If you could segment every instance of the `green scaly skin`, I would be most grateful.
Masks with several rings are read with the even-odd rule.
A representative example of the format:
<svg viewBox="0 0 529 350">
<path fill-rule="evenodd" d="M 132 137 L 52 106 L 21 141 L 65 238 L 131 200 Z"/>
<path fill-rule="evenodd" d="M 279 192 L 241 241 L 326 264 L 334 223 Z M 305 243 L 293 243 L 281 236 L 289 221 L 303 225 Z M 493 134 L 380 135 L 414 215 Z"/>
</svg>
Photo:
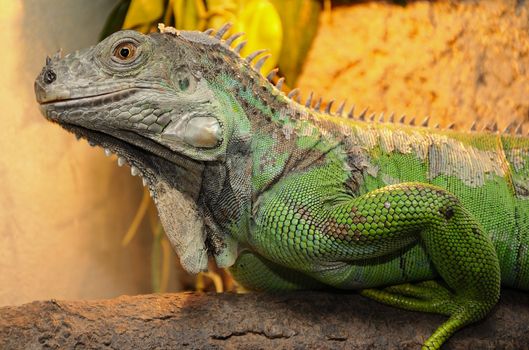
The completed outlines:
<svg viewBox="0 0 529 350">
<path fill-rule="evenodd" d="M 147 36 L 131 31 L 118 32 L 90 49 L 48 60 L 35 84 L 36 97 L 46 118 L 116 154 L 143 177 L 152 194 L 167 233 L 184 266 L 190 273 L 206 269 L 208 253 L 220 267 L 229 267 L 236 280 L 249 289 L 274 291 L 323 288 L 358 289 L 364 296 L 405 309 L 443 314 L 449 317 L 423 345 L 424 349 L 437 349 L 460 328 L 485 317 L 500 297 L 500 284 L 529 291 L 529 139 L 518 135 L 466 132 L 364 121 L 364 116 L 342 117 L 342 107 L 334 113 L 302 105 L 286 96 L 251 67 L 251 59 L 244 60 L 221 39 L 228 28 L 224 27 L 213 37 L 205 33 L 167 30 Z M 197 217 L 189 219 L 179 216 L 184 204 L 195 210 Z M 196 230 L 178 231 L 183 222 L 196 219 Z"/>
</svg>

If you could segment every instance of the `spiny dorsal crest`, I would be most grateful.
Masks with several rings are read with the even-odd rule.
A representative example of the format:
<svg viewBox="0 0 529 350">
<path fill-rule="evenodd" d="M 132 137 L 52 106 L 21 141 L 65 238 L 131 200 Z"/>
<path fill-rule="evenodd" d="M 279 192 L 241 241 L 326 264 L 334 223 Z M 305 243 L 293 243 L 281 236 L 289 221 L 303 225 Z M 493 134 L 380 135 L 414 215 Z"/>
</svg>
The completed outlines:
<svg viewBox="0 0 529 350">
<path fill-rule="evenodd" d="M 215 40 L 226 48 L 235 53 L 239 58 L 243 59 L 262 77 L 272 84 L 281 94 L 284 94 L 282 90 L 284 83 L 284 77 L 278 77 L 279 68 L 275 68 L 265 75 L 261 75 L 261 69 L 271 54 L 261 55 L 267 52 L 267 49 L 258 50 L 244 57 L 239 54 L 247 42 L 243 40 L 234 47 L 232 47 L 235 41 L 245 35 L 245 33 L 239 32 L 230 35 L 227 39 L 223 39 L 226 34 L 231 29 L 232 24 L 228 22 L 223 25 L 216 31 L 212 28 L 205 30 L 201 34 Z M 324 113 L 331 115 L 348 118 L 371 123 L 373 122 L 384 123 L 384 122 L 405 124 L 412 126 L 416 126 L 415 117 L 406 121 L 406 115 L 403 114 L 396 122 L 393 111 L 386 120 L 383 111 L 377 118 L 376 113 L 367 114 L 369 109 L 366 108 L 356 115 L 354 103 L 348 113 L 344 115 L 344 109 L 346 104 L 346 100 L 342 101 L 333 113 L 332 108 L 335 101 L 331 100 L 325 104 L 320 96 L 313 105 L 315 94 L 311 91 L 304 103 L 302 102 L 301 93 L 297 87 L 289 91 L 286 97 L 306 108 L 309 108 L 316 112 L 321 112 L 322 106 L 325 106 Z M 503 134 L 509 134 L 519 136 L 523 136 L 523 123 L 518 123 L 513 121 L 503 130 Z M 485 124 L 479 132 L 499 133 L 498 123 L 494 121 Z M 161 33 L 179 36 L 181 32 L 173 27 L 166 26 L 161 23 L 158 26 Z M 423 127 L 429 127 L 430 116 L 426 116 L 418 126 Z M 472 124 L 468 131 L 473 132 L 478 132 L 478 122 L 476 119 Z M 454 122 L 443 128 L 446 130 L 455 130 L 456 126 Z M 439 123 L 432 127 L 440 130 Z M 253 61 L 260 56 L 252 67 Z"/>
</svg>

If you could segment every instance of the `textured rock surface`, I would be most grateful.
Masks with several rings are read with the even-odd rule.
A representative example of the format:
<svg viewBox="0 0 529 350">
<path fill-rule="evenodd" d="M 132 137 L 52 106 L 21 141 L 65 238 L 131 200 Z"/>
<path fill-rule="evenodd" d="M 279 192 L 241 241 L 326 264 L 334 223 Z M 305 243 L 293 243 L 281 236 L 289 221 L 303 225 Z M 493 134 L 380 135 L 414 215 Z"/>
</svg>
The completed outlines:
<svg viewBox="0 0 529 350">
<path fill-rule="evenodd" d="M 376 112 L 388 111 L 421 117 L 431 115 L 434 120 L 445 125 L 455 121 L 460 125 L 470 125 L 473 119 L 496 120 L 502 125 L 507 125 L 512 119 L 529 121 L 529 3 L 523 1 L 500 0 L 496 1 L 441 1 L 435 2 L 421 1 L 411 2 L 405 7 L 379 2 L 371 2 L 334 8 L 329 16 L 322 16 L 322 22 L 298 85 L 307 96 L 311 89 L 327 99 L 347 99 L 361 108 L 369 107 Z"/>
<path fill-rule="evenodd" d="M 137 296 L 98 301 L 53 301 L 35 302 L 16 307 L 0 307 L 0 349 L 99 349 L 103 348 L 122 349 L 221 349 L 417 349 L 421 343 L 445 318 L 441 316 L 410 312 L 384 306 L 356 295 L 305 292 L 282 295 L 250 294 L 207 294 L 187 293 Z M 527 349 L 529 345 L 529 295 L 506 290 L 500 304 L 485 321 L 462 330 L 449 342 L 445 349 Z"/>
</svg>

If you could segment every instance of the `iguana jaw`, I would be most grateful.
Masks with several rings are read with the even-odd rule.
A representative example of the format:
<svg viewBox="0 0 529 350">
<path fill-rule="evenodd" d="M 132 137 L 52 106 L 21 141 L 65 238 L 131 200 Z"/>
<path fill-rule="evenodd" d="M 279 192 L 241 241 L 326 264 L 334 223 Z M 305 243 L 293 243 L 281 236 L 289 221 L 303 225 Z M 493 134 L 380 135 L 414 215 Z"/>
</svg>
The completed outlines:
<svg viewBox="0 0 529 350">
<path fill-rule="evenodd" d="M 131 172 L 133 176 L 140 175 L 144 181 L 144 185 L 148 186 L 152 197 L 156 200 L 156 194 L 154 188 L 157 175 L 155 169 L 153 168 L 154 164 L 164 159 L 164 160 L 172 163 L 177 162 L 176 156 L 169 152 L 162 146 L 155 143 L 139 135 L 134 134 L 130 132 L 123 132 L 121 137 L 115 136 L 76 125 L 67 123 L 58 123 L 65 129 L 75 134 L 78 139 L 86 139 L 91 146 L 98 146 L 102 148 L 107 156 L 116 154 L 118 158 L 118 165 L 121 166 L 127 163 L 131 168 Z M 135 138 L 136 142 L 132 143 L 130 138 Z M 170 159 L 167 159 L 168 155 Z"/>
<path fill-rule="evenodd" d="M 150 141 L 139 136 L 135 145 L 119 138 L 100 132 L 91 130 L 83 127 L 65 123 L 60 125 L 80 138 L 87 139 L 92 146 L 99 146 L 118 155 L 118 164 L 128 163 L 131 167 L 131 173 L 138 171 L 148 186 L 161 218 L 167 235 L 179 257 L 183 268 L 190 273 L 196 273 L 206 270 L 208 258 L 207 252 L 211 250 L 206 245 L 206 236 L 196 203 L 201 183 L 202 166 L 194 161 L 185 158 L 177 159 L 178 155 L 173 155 L 170 161 L 161 155 L 173 153 Z"/>
<path fill-rule="evenodd" d="M 90 127 L 90 123 L 78 122 L 77 118 L 68 116 L 79 109 L 106 104 L 110 101 L 117 101 L 128 98 L 137 93 L 142 89 L 136 88 L 129 88 L 111 92 L 72 98 L 55 98 L 49 101 L 45 100 L 39 101 L 42 114 L 49 120 L 60 125 L 67 130 L 75 134 L 78 138 L 85 138 L 91 146 L 101 146 L 107 155 L 113 153 L 118 155 L 121 165 L 126 161 L 133 169 L 133 175 L 141 175 L 147 182 L 152 193 L 152 178 L 149 174 L 150 170 L 145 161 L 147 158 L 154 159 L 158 158 L 163 159 L 187 170 L 195 166 L 199 166 L 200 162 L 195 161 L 175 152 L 145 136 L 130 130 L 111 129 L 103 130 Z"/>
<path fill-rule="evenodd" d="M 47 119 L 60 125 L 80 138 L 86 139 L 93 146 L 102 147 L 107 155 L 114 153 L 118 156 L 118 165 L 128 164 L 131 168 L 131 175 L 140 175 L 148 187 L 159 212 L 167 235 L 180 259 L 182 267 L 190 273 L 197 273 L 207 269 L 208 252 L 212 250 L 206 246 L 206 235 L 196 202 L 198 197 L 201 185 L 203 164 L 199 161 L 194 160 L 177 153 L 150 139 L 132 131 L 120 130 L 99 131 L 75 123 L 75 118 L 71 119 L 66 115 L 78 109 L 115 98 L 130 96 L 137 93 L 141 89 L 127 89 L 105 94 L 80 98 L 47 101 L 40 105 L 41 110 Z"/>
</svg>

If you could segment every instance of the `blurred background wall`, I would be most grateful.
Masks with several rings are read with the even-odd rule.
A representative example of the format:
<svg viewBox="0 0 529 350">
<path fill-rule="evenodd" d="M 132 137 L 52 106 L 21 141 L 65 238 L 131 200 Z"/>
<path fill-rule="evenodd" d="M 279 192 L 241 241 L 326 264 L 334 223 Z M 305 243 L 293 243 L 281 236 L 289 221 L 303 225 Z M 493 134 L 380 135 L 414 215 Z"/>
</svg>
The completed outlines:
<svg viewBox="0 0 529 350">
<path fill-rule="evenodd" d="M 41 116 L 33 95 L 33 81 L 43 66 L 46 54 L 52 54 L 61 47 L 67 52 L 96 43 L 103 24 L 116 1 L 110 0 L 76 1 L 66 0 L 0 0 L 0 40 L 2 47 L 0 70 L 0 270 L 0 305 L 18 304 L 37 299 L 58 298 L 72 299 L 113 297 L 122 294 L 135 294 L 150 291 L 150 235 L 137 235 L 129 245 L 122 247 L 120 242 L 130 223 L 141 199 L 141 181 L 130 176 L 129 168 L 118 168 L 113 160 L 105 157 L 102 151 L 93 149 L 84 141 L 78 142 L 73 135 L 65 133 L 56 125 L 52 125 Z"/>
</svg>

